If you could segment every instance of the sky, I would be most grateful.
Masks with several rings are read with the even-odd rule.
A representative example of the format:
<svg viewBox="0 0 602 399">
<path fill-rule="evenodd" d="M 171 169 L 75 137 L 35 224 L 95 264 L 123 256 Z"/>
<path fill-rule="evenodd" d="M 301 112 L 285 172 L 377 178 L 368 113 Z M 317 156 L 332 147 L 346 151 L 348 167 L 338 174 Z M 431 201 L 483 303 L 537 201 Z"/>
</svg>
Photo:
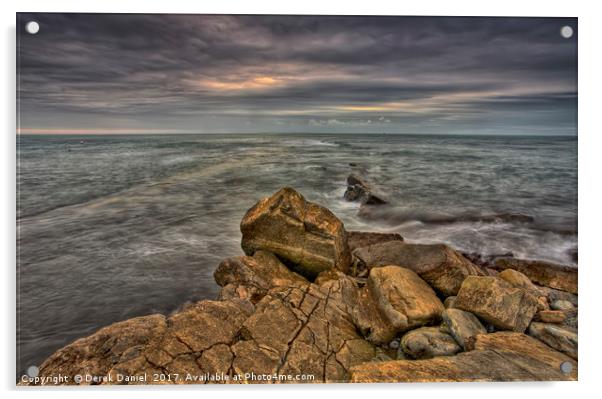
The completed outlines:
<svg viewBox="0 0 602 399">
<path fill-rule="evenodd" d="M 17 15 L 18 128 L 21 133 L 264 133 L 279 132 L 352 133 L 577 135 L 577 18 L 479 18 L 443 17 L 275 16 L 119 14 L 22 14 Z M 27 21 L 38 21 L 41 30 L 33 36 L 25 31 Z M 573 28 L 572 38 L 561 36 L 564 25 Z"/>
</svg>

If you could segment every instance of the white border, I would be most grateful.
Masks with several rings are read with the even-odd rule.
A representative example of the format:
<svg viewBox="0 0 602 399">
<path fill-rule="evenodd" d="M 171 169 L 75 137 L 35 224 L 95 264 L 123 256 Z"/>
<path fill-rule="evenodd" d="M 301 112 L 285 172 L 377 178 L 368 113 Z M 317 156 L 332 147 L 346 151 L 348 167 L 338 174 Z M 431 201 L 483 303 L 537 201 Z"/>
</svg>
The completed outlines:
<svg viewBox="0 0 602 399">
<path fill-rule="evenodd" d="M 306 0 L 294 3 L 274 0 L 204 1 L 171 0 L 167 1 L 124 0 L 120 1 L 78 0 L 20 0 L 17 4 L 1 3 L 3 36 L 0 66 L 4 80 L 1 111 L 4 128 L 1 133 L 2 141 L 1 207 L 2 227 L 1 252 L 4 260 L 2 267 L 4 288 L 2 295 L 5 320 L 0 329 L 3 357 L 0 368 L 3 389 L 9 396 L 54 398 L 75 397 L 103 398 L 108 395 L 119 397 L 165 398 L 174 395 L 196 397 L 210 395 L 231 397 L 282 397 L 303 398 L 320 394 L 351 397 L 415 395 L 421 398 L 459 395 L 463 397 L 494 398 L 518 395 L 535 395 L 542 398 L 561 397 L 575 397 L 596 391 L 597 374 L 602 368 L 597 360 L 602 358 L 600 351 L 600 299 L 598 295 L 602 264 L 598 250 L 600 225 L 600 177 L 602 156 L 599 95 L 602 91 L 599 75 L 602 70 L 600 51 L 602 17 L 595 2 L 509 0 L 494 2 L 460 0 L 448 1 L 416 1 L 412 2 L 367 0 L 360 2 L 340 0 Z M 274 387 L 255 386 L 230 388 L 216 387 L 178 387 L 169 389 L 143 388 L 128 389 L 124 388 L 77 390 L 61 388 L 57 389 L 16 391 L 14 387 L 15 347 L 15 17 L 16 11 L 73 12 L 197 13 L 279 14 L 416 15 L 519 16 L 564 16 L 579 18 L 579 205 L 580 310 L 581 326 L 579 334 L 581 345 L 578 383 L 500 383 L 347 385 Z"/>
</svg>

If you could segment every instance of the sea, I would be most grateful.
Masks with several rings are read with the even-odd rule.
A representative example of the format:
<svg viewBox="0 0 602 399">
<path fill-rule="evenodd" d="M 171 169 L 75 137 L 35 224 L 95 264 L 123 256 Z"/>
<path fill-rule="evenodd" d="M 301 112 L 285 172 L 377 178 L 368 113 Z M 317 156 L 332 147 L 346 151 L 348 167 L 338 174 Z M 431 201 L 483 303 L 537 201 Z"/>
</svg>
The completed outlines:
<svg viewBox="0 0 602 399">
<path fill-rule="evenodd" d="M 241 255 L 239 223 L 247 210 L 259 200 L 286 186 L 294 187 L 309 200 L 330 208 L 344 223 L 348 230 L 398 232 L 410 243 L 445 243 L 459 250 L 487 255 L 510 253 L 519 258 L 544 260 L 577 267 L 577 136 L 558 137 L 361 134 L 200 134 L 196 135 L 21 135 L 17 137 L 17 373 L 41 362 L 59 348 L 106 325 L 132 317 L 156 313 L 170 314 L 188 302 L 215 298 L 219 290 L 212 273 L 223 258 Z M 347 176 L 352 173 L 362 175 L 390 204 L 368 208 L 343 200 Z"/>
</svg>

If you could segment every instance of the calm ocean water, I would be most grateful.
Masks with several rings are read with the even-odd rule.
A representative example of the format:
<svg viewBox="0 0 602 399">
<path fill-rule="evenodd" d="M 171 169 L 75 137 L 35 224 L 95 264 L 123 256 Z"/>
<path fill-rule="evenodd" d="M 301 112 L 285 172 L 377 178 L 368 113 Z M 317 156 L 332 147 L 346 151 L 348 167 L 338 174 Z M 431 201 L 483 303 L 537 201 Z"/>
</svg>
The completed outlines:
<svg viewBox="0 0 602 399">
<path fill-rule="evenodd" d="M 400 232 L 410 242 L 445 242 L 460 250 L 492 254 L 511 252 L 518 257 L 573 264 L 569 253 L 577 247 L 577 139 L 573 137 L 506 137 L 361 135 L 284 135 L 54 136 L 18 136 L 18 310 L 18 371 L 40 362 L 59 347 L 115 321 L 155 312 L 170 313 L 186 302 L 215 297 L 218 290 L 211 273 L 224 257 L 241 254 L 239 224 L 246 210 L 258 200 L 286 185 L 296 188 L 309 199 L 328 207 L 343 220 L 348 229 Z M 354 170 L 365 174 L 392 202 L 374 214 L 359 216 L 358 205 L 342 201 L 347 175 Z M 533 222 L 478 220 L 480 216 L 507 213 L 530 215 Z"/>
</svg>

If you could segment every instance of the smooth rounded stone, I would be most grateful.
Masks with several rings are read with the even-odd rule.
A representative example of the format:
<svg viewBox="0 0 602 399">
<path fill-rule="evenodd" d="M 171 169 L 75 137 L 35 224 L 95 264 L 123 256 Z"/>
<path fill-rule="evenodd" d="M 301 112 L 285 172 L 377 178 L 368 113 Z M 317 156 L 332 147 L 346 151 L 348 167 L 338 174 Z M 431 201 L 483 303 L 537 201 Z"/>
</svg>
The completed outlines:
<svg viewBox="0 0 602 399">
<path fill-rule="evenodd" d="M 411 331 L 405 334 L 401 340 L 401 347 L 406 354 L 412 358 L 417 359 L 424 359 L 439 356 L 451 356 L 462 350 L 451 335 L 442 332 L 436 327 L 423 327 Z"/>
<path fill-rule="evenodd" d="M 578 336 L 576 332 L 568 328 L 562 327 L 556 324 L 536 322 L 530 324 L 528 332 L 531 336 L 538 339 L 553 348 L 561 352 L 574 359 L 578 359 Z"/>
<path fill-rule="evenodd" d="M 552 302 L 550 306 L 552 310 L 570 310 L 574 309 L 574 307 L 572 303 L 566 300 L 557 300 L 553 302 Z"/>
<path fill-rule="evenodd" d="M 577 294 L 578 290 L 578 269 L 574 267 L 560 265 L 542 261 L 517 259 L 513 258 L 500 258 L 495 260 L 493 267 L 498 270 L 513 269 L 520 272 L 529 278 L 532 282 L 536 284 Z"/>
<path fill-rule="evenodd" d="M 475 336 L 467 350 L 507 350 L 526 355 L 538 360 L 554 369 L 558 370 L 563 363 L 568 362 L 574 366 L 568 376 L 570 380 L 577 380 L 577 362 L 571 358 L 560 352 L 553 349 L 539 340 L 525 334 L 515 332 L 503 331 L 489 334 L 480 334 Z"/>
<path fill-rule="evenodd" d="M 394 241 L 403 241 L 403 237 L 398 233 L 365 232 L 361 231 L 347 231 L 347 238 L 348 244 L 350 251 L 354 251 L 355 249 L 368 246 L 385 242 Z"/>
<path fill-rule="evenodd" d="M 440 315 L 444 308 L 441 302 L 431 287 L 413 271 L 397 266 L 385 266 L 372 269 L 368 279 L 367 286 L 372 298 L 376 304 L 377 308 L 384 317 L 388 321 L 395 331 L 400 332 L 434 322 L 439 320 Z"/>
<path fill-rule="evenodd" d="M 453 308 L 455 303 L 456 297 L 457 296 L 448 296 L 444 301 L 444 306 L 446 309 L 449 308 Z"/>
<path fill-rule="evenodd" d="M 306 200 L 301 194 L 289 187 L 285 187 L 271 196 L 261 200 L 247 211 L 241 222 L 242 242 L 242 248 L 246 255 L 252 255 L 259 250 L 263 250 L 273 253 L 296 271 L 305 276 L 313 279 L 322 271 L 333 268 L 346 273 L 349 269 L 351 261 L 351 255 L 347 243 L 347 238 L 343 223 L 331 212 L 324 207 Z"/>
<path fill-rule="evenodd" d="M 540 311 L 535 314 L 534 320 L 547 323 L 552 323 L 561 324 L 565 321 L 567 317 L 564 311 L 560 310 L 543 310 L 545 311 Z"/>
<path fill-rule="evenodd" d="M 479 334 L 486 334 L 487 330 L 486 329 L 474 314 L 458 309 L 446 309 L 442 312 L 441 316 L 451 335 L 462 348 L 462 349 L 466 350 L 467 342 Z"/>
<path fill-rule="evenodd" d="M 514 287 L 504 280 L 491 276 L 469 276 L 464 281 L 458 293 L 455 303 L 455 308 L 467 311 L 492 324 L 497 328 L 503 330 L 511 330 L 519 332 L 524 332 L 537 311 L 537 299 L 527 290 L 520 288 Z"/>
<path fill-rule="evenodd" d="M 399 348 L 400 344 L 400 340 L 398 339 L 394 339 L 396 340 L 392 340 L 389 344 L 389 348 L 394 349 L 395 349 Z"/>
<path fill-rule="evenodd" d="M 354 261 L 358 269 L 364 268 L 368 269 L 388 265 L 397 265 L 414 271 L 432 287 L 446 297 L 456 295 L 462 283 L 467 276 L 474 275 L 485 275 L 480 267 L 472 263 L 455 250 L 443 244 L 408 244 L 401 241 L 390 241 L 356 249 L 353 253 Z"/>
</svg>

